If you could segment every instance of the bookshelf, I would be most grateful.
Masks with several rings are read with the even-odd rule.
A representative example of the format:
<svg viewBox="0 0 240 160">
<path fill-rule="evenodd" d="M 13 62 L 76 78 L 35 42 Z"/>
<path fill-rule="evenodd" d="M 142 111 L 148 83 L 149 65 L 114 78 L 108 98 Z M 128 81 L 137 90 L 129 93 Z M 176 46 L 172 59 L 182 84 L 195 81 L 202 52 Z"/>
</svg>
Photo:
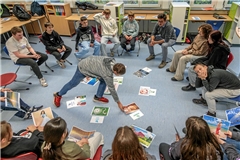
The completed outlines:
<svg viewBox="0 0 240 160">
<path fill-rule="evenodd" d="M 68 21 L 64 18 L 66 18 L 72 14 L 71 11 L 70 4 L 68 3 L 61 3 L 57 4 L 57 3 L 55 4 L 47 4 L 43 6 L 45 6 L 45 10 L 46 14 L 48 17 L 50 21 L 50 22 L 54 24 L 54 30 L 58 32 L 60 36 L 61 35 L 72 36 L 75 32 L 74 24 L 72 21 Z"/>
<path fill-rule="evenodd" d="M 110 2 L 104 5 L 104 9 L 109 9 L 111 12 L 111 17 L 115 19 L 117 23 L 119 35 L 122 33 L 122 26 L 124 22 L 124 3 L 122 2 Z"/>
<path fill-rule="evenodd" d="M 230 9 L 228 16 L 234 20 L 230 22 L 226 22 L 224 30 L 223 34 L 224 32 L 224 37 L 232 44 L 240 44 L 240 38 L 237 36 L 236 31 L 236 27 L 239 26 L 240 26 L 240 2 L 233 2 Z"/>
<path fill-rule="evenodd" d="M 181 32 L 180 33 L 176 42 L 184 43 L 185 42 L 188 26 L 188 18 L 190 14 L 190 5 L 188 3 L 184 2 L 171 2 L 170 7 L 170 13 L 169 17 L 171 24 L 175 27 L 179 28 Z"/>
</svg>

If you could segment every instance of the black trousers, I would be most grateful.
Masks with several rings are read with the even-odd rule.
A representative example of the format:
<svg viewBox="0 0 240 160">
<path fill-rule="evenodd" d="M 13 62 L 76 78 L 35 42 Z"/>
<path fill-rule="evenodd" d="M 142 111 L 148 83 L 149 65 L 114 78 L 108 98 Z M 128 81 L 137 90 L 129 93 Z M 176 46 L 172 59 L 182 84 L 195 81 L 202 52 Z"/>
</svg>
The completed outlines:
<svg viewBox="0 0 240 160">
<path fill-rule="evenodd" d="M 121 43 L 120 44 L 122 48 L 126 50 L 126 43 L 127 41 L 124 35 L 123 37 L 122 35 L 121 39 Z M 130 42 L 131 48 L 133 51 L 135 47 L 136 37 L 133 37 Z"/>
<path fill-rule="evenodd" d="M 64 60 L 71 54 L 72 50 L 71 48 L 65 45 L 64 45 L 66 49 L 66 50 L 63 55 L 60 55 L 62 54 L 57 51 L 50 52 L 50 54 L 52 54 L 58 61 L 62 59 L 63 60 Z"/>
<path fill-rule="evenodd" d="M 169 151 L 170 145 L 165 143 L 160 143 L 159 148 L 159 156 L 161 154 L 163 156 L 164 160 L 172 160 L 172 159 L 169 155 Z"/>
</svg>

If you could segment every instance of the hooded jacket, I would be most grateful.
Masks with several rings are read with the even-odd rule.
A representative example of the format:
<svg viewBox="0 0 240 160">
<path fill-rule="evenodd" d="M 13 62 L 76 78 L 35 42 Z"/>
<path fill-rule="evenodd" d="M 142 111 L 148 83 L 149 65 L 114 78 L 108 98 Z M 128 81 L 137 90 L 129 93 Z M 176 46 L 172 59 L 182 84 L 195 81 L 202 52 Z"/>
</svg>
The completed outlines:
<svg viewBox="0 0 240 160">
<path fill-rule="evenodd" d="M 82 42 L 83 41 L 90 41 L 90 43 L 94 43 L 95 39 L 93 33 L 93 32 L 90 26 L 84 27 L 81 26 L 81 23 L 77 29 L 77 33 L 76 40 L 75 49 L 78 50 L 78 44 Z"/>
<path fill-rule="evenodd" d="M 60 48 L 61 49 L 64 44 L 63 40 L 62 39 L 59 34 L 56 31 L 52 30 L 54 31 L 50 34 L 49 34 L 46 32 L 45 31 L 42 35 L 42 41 L 46 47 L 46 51 L 47 50 L 51 52 L 55 51 Z"/>
</svg>

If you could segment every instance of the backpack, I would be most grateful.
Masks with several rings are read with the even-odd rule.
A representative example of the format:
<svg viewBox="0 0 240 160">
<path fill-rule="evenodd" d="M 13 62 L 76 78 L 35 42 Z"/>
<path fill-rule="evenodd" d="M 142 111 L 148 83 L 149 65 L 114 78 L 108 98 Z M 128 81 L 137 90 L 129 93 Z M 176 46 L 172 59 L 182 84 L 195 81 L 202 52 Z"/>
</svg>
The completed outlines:
<svg viewBox="0 0 240 160">
<path fill-rule="evenodd" d="M 25 9 L 20 6 L 21 5 L 15 4 L 13 8 L 13 14 L 17 17 L 19 21 L 26 21 L 30 19 L 31 19 L 31 15 L 24 10 Z"/>
<path fill-rule="evenodd" d="M 0 9 L 0 14 L 1 18 L 8 17 L 10 17 L 11 16 L 9 8 L 4 4 L 1 4 Z"/>
<path fill-rule="evenodd" d="M 31 13 L 33 17 L 36 13 L 36 15 L 41 16 L 45 14 L 44 10 L 42 8 L 38 2 L 34 1 L 33 1 L 31 5 Z"/>
</svg>

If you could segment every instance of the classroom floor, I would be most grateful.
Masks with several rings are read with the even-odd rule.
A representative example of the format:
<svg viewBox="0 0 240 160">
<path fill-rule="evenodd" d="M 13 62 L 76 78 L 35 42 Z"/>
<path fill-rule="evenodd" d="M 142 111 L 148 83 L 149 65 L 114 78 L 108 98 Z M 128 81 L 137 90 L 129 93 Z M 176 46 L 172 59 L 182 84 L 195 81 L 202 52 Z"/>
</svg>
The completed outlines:
<svg viewBox="0 0 240 160">
<path fill-rule="evenodd" d="M 115 135 L 117 128 L 121 126 L 130 125 L 136 125 L 143 128 L 146 128 L 151 125 L 156 136 L 151 146 L 146 150 L 151 154 L 155 155 L 157 159 L 160 159 L 158 153 L 158 147 L 161 142 L 172 143 L 175 139 L 175 135 L 174 124 L 178 130 L 181 136 L 183 136 L 182 129 L 185 125 L 185 120 L 190 116 L 200 116 L 208 110 L 205 106 L 197 105 L 192 102 L 192 98 L 198 98 L 201 92 L 201 88 L 195 91 L 187 92 L 182 91 L 181 88 L 189 83 L 186 79 L 179 82 L 170 81 L 174 74 L 165 71 L 170 66 L 169 62 L 165 68 L 161 69 L 157 67 L 161 61 L 161 56 L 157 56 L 153 61 L 144 61 L 149 55 L 147 44 L 141 43 L 141 48 L 139 57 L 136 56 L 136 53 L 126 54 L 120 57 L 115 55 L 116 61 L 125 64 L 128 68 L 123 80 L 123 84 L 119 86 L 117 91 L 121 102 L 125 105 L 135 102 L 140 108 L 144 116 L 134 121 L 130 116 L 120 111 L 117 105 L 114 101 L 111 95 L 105 95 L 109 100 L 109 104 L 99 104 L 92 101 L 93 97 L 97 90 L 98 85 L 94 86 L 80 84 L 63 96 L 61 106 L 57 109 L 53 104 L 53 93 L 60 90 L 62 86 L 71 79 L 76 69 L 78 61 L 72 53 L 68 59 L 73 65 L 66 64 L 66 68 L 63 69 L 58 66 L 54 67 L 54 72 L 50 72 L 43 64 L 40 68 L 49 72 L 43 74 L 48 83 L 48 87 L 45 88 L 40 85 L 36 76 L 31 77 L 28 81 L 32 82 L 31 86 L 19 83 L 15 83 L 8 86 L 13 89 L 26 87 L 30 87 L 30 91 L 20 91 L 22 99 L 29 105 L 44 105 L 44 108 L 51 107 L 53 111 L 66 120 L 70 131 L 73 125 L 79 127 L 85 130 L 95 130 L 104 134 L 105 142 L 103 152 L 108 149 L 111 149 L 111 144 Z M 110 107 L 110 111 L 108 115 L 104 120 L 102 124 L 98 124 L 90 123 L 91 116 L 90 114 L 94 106 L 105 106 Z M 87 104 L 83 107 L 67 109 L 66 105 L 66 101 L 74 99 L 74 96 L 86 95 L 87 99 Z M 25 128 L 29 125 L 34 123 L 31 119 L 23 121 L 13 117 L 10 121 L 14 132 Z M 217 102 L 217 117 L 226 119 L 224 110 L 231 108 L 236 107 L 235 103 Z M 1 59 L 1 73 L 11 72 L 15 72 L 17 68 L 11 61 Z M 147 86 L 157 90 L 156 96 L 140 96 L 138 93 L 140 86 Z M 18 73 L 18 80 L 24 80 L 32 74 L 29 67 L 21 67 Z M 149 75 L 143 78 L 136 77 L 133 73 L 145 67 L 152 69 Z M 39 41 L 37 37 L 30 37 L 30 40 L 38 43 L 31 46 L 36 50 L 45 53 L 45 47 Z M 71 47 L 74 51 L 75 41 L 71 41 L 73 37 L 63 37 L 65 44 Z M 239 72 L 239 57 L 235 57 L 236 63 L 230 66 L 235 72 Z M 52 65 L 56 64 L 55 58 L 49 54 L 47 64 Z M 177 44 L 173 47 L 177 50 L 185 48 L 188 44 L 181 45 Z M 239 53 L 240 47 L 231 47 L 231 51 L 236 54 Z M 172 59 L 174 52 L 170 47 L 168 56 Z M 160 53 L 161 49 L 158 45 L 155 49 L 156 53 Z M 107 45 L 108 52 L 112 45 Z M 89 55 L 94 51 L 91 48 Z M 119 52 L 123 51 L 119 46 Z M 185 78 L 187 74 L 187 70 L 185 70 Z M 2 51 L 2 56 L 6 55 Z"/>
</svg>

